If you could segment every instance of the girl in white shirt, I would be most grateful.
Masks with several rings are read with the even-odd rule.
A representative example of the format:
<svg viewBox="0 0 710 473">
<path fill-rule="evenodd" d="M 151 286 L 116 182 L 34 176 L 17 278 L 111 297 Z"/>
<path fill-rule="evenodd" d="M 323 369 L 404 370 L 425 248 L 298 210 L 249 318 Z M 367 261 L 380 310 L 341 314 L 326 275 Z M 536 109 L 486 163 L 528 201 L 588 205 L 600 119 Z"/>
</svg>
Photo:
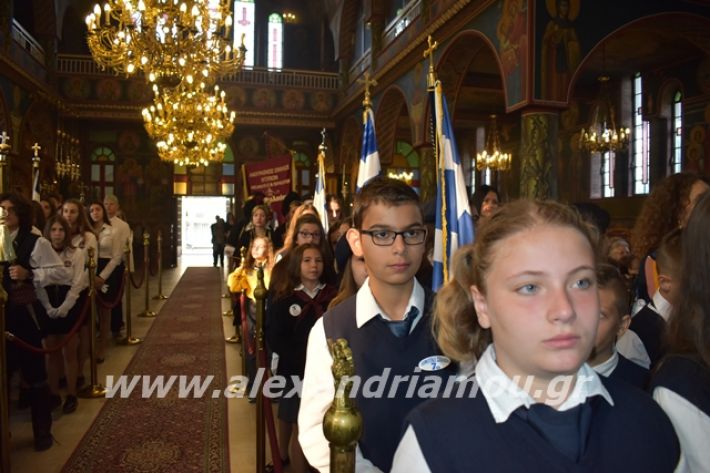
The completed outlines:
<svg viewBox="0 0 710 473">
<path fill-rule="evenodd" d="M 37 288 L 37 296 L 46 310 L 46 314 L 41 313 L 42 319 L 41 323 L 45 336 L 43 342 L 46 348 L 58 346 L 66 340 L 66 344 L 62 350 L 53 351 L 47 354 L 48 382 L 52 394 L 58 401 L 59 393 L 59 380 L 63 362 L 67 383 L 67 395 L 63 408 L 65 415 L 73 412 L 77 409 L 76 385 L 78 370 L 78 337 L 75 333 L 66 339 L 77 322 L 85 305 L 88 285 L 88 272 L 85 268 L 85 253 L 71 245 L 71 241 L 69 225 L 63 217 L 56 215 L 49 218 L 43 234 L 51 243 L 52 247 L 58 254 L 65 266 L 71 269 L 70 277 L 53 285 Z"/>
<path fill-rule="evenodd" d="M 420 405 L 410 413 L 405 433 L 394 457 L 392 473 L 525 471 L 529 473 L 620 471 L 633 472 L 672 472 L 678 462 L 679 452 L 673 429 L 665 415 L 645 393 L 614 379 L 601 379 L 586 363 L 595 342 L 600 308 L 596 280 L 597 258 L 597 235 L 572 208 L 551 201 L 539 202 L 522 200 L 505 205 L 478 230 L 475 245 L 468 245 L 454 255 L 454 278 L 436 295 L 434 325 L 439 345 L 445 354 L 458 361 L 478 360 L 475 370 L 475 391 L 452 394 Z M 642 444 L 628 439 L 645 438 Z"/>
<path fill-rule="evenodd" d="M 670 317 L 667 330 L 669 343 L 666 356 L 661 360 L 651 383 L 654 398 L 669 416 L 678 434 L 687 472 L 706 472 L 710 470 L 710 450 L 707 443 L 710 438 L 710 192 L 705 192 L 693 210 L 682 235 L 682 259 L 680 287 L 676 305 Z"/>
<path fill-rule="evenodd" d="M 122 283 L 119 271 L 114 271 L 121 263 L 123 252 L 120 239 L 116 229 L 112 226 L 102 203 L 94 200 L 89 207 L 89 220 L 92 225 L 93 230 L 98 236 L 98 253 L 97 274 L 95 278 L 95 286 L 97 290 L 97 295 L 104 303 L 113 304 L 116 300 Z M 97 359 L 103 359 L 110 332 L 110 324 L 111 310 L 98 304 L 100 338 L 97 348 Z"/>
</svg>

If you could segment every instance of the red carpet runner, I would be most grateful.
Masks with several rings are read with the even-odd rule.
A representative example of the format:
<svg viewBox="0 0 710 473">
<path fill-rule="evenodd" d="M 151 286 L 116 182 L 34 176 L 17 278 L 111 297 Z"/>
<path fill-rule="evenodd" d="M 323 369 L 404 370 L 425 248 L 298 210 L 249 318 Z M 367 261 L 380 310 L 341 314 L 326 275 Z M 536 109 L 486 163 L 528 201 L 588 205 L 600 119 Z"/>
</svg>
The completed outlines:
<svg viewBox="0 0 710 473">
<path fill-rule="evenodd" d="M 141 377 L 129 398 L 121 399 L 118 394 L 108 400 L 63 469 L 63 473 L 114 472 L 150 473 L 167 472 L 229 472 L 226 400 L 222 394 L 226 385 L 226 372 L 220 298 L 222 287 L 219 272 L 213 268 L 188 268 L 153 324 L 144 342 L 139 348 L 126 370 L 127 382 L 135 376 L 149 376 L 152 383 L 162 375 L 166 384 L 171 375 L 184 376 L 184 383 L 196 382 L 202 385 L 209 375 L 214 376 L 201 398 L 194 398 L 193 390 L 187 398 L 180 398 L 179 378 L 161 399 L 154 391 L 150 397 L 141 394 L 146 385 Z"/>
</svg>

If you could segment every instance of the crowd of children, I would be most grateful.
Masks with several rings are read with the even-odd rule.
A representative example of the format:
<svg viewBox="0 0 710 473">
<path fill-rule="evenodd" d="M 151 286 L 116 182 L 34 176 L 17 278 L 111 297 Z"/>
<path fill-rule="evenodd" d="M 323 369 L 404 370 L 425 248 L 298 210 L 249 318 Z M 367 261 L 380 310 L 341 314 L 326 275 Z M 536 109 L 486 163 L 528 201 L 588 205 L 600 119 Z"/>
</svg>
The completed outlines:
<svg viewBox="0 0 710 473">
<path fill-rule="evenodd" d="M 440 472 L 480 471 L 710 471 L 710 456 L 701 444 L 710 436 L 710 356 L 708 352 L 710 328 L 710 194 L 706 182 L 696 175 L 669 176 L 647 199 L 633 234 L 607 236 L 598 221 L 586 220 L 586 210 L 552 202 L 517 201 L 503 204 L 495 187 L 480 188 L 472 200 L 477 214 L 475 243 L 458 251 L 449 283 L 436 294 L 430 292 L 423 269 L 430 258 L 431 222 L 424 220 L 418 197 L 406 184 L 387 178 L 374 178 L 355 196 L 351 217 L 326 237 L 316 210 L 307 204 L 295 207 L 272 278 L 267 305 L 266 333 L 269 349 L 279 355 L 278 374 L 303 376 L 300 399 L 282 399 L 279 407 L 281 455 L 293 471 L 330 471 L 330 452 L 321 424 L 336 391 L 327 339 L 346 338 L 351 349 L 356 374 L 362 381 L 385 375 L 382 396 L 368 396 L 367 388 L 353 392 L 365 426 L 356 451 L 356 471 Z M 439 377 L 442 387 L 451 376 L 461 384 L 475 382 L 477 395 L 433 399 L 422 383 Z M 398 385 L 397 379 L 415 379 L 429 362 L 435 367 L 418 381 Z M 641 256 L 629 242 L 644 242 Z"/>
<path fill-rule="evenodd" d="M 104 202 L 93 202 L 88 210 L 81 201 L 72 198 L 60 203 L 58 197 L 31 203 L 18 194 L 7 193 L 0 196 L 6 239 L 3 243 L 3 255 L 14 253 L 3 266 L 3 287 L 9 296 L 6 308 L 6 328 L 23 343 L 7 342 L 8 372 L 1 375 L 10 377 L 18 369 L 21 373 L 18 406 L 30 406 L 35 449 L 39 451 L 49 449 L 54 444 L 51 432 L 52 412 L 60 407 L 63 414 L 72 414 L 78 407 L 77 390 L 85 384 L 84 366 L 89 354 L 88 296 L 89 278 L 93 278 L 97 289 L 108 303 L 119 298 L 124 266 L 123 253 L 130 236 L 129 226 L 115 215 L 119 209 L 116 196 L 107 196 Z M 102 362 L 111 329 L 115 338 L 121 335 L 122 320 L 120 309 L 115 318 L 108 309 L 101 308 L 99 324 L 101 330 L 96 361 Z M 90 275 L 88 269 L 89 249 L 93 249 L 97 267 L 96 274 Z M 107 211 L 110 206 L 114 215 Z"/>
<path fill-rule="evenodd" d="M 283 202 L 289 220 L 275 230 L 269 224 L 271 209 L 255 201 L 245 207 L 245 219 L 225 236 L 231 269 L 227 283 L 234 296 L 235 341 L 245 344 L 247 375 L 254 380 L 255 289 L 260 268 L 267 288 L 265 335 L 268 349 L 278 360 L 275 372 L 287 380 L 285 394 L 302 382 L 300 394 L 279 399 L 279 454 L 292 472 L 330 471 L 330 450 L 321 425 L 336 392 L 328 340 L 347 339 L 357 377 L 363 384 L 352 392 L 364 423 L 356 454 L 357 472 L 557 471 L 710 472 L 710 353 L 710 188 L 702 178 L 687 173 L 666 178 L 648 197 L 631 235 L 608 237 L 572 206 L 548 201 L 502 201 L 495 187 L 480 188 L 473 200 L 477 217 L 475 242 L 460 249 L 453 259 L 451 280 L 435 294 L 429 289 L 432 230 L 422 211 L 417 193 L 401 181 L 383 177 L 373 178 L 356 194 L 351 215 L 338 199 L 329 200 L 330 232 L 326 232 L 312 203 Z M 66 343 L 62 351 L 48 354 L 46 365 L 16 349 L 10 350 L 10 369 L 20 368 L 30 397 L 37 450 L 51 447 L 49 411 L 61 405 L 59 377 L 64 374 L 67 384 L 62 410 L 69 414 L 77 408 L 76 391 L 86 355 L 80 338 L 71 337 L 85 299 L 90 276 L 110 300 L 123 270 L 120 250 L 125 244 L 125 223 L 114 218 L 116 200 L 92 203 L 87 211 L 79 201 L 67 200 L 57 215 L 50 206 L 43 239 L 33 234 L 29 204 L 12 194 L 0 197 L 17 254 L 16 264 L 5 266 L 3 284 L 10 291 L 8 326 L 38 347 Z M 98 249 L 99 269 L 91 277 L 84 269 L 87 248 Z M 473 385 L 473 395 L 441 395 L 452 378 L 458 386 Z M 115 331 L 115 319 L 104 309 L 101 318 L 101 339 L 108 340 L 108 327 Z M 372 395 L 375 378 L 382 394 Z"/>
</svg>

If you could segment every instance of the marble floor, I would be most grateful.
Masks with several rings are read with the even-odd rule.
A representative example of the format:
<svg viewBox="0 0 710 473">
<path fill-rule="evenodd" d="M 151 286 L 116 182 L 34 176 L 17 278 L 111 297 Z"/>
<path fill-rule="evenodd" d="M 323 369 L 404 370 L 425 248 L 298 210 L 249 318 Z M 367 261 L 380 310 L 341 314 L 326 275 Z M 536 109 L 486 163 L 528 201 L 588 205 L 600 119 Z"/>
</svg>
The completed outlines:
<svg viewBox="0 0 710 473">
<path fill-rule="evenodd" d="M 31 472 L 54 473 L 60 471 L 90 426 L 106 400 L 102 399 L 80 399 L 78 410 L 69 415 L 62 415 L 59 408 L 54 414 L 53 434 L 56 440 L 54 446 L 45 452 L 36 453 L 33 449 L 29 410 L 18 411 L 12 402 L 10 420 L 12 434 L 11 445 L 11 458 L 12 472 Z M 228 399 L 229 423 L 229 444 L 230 472 L 250 473 L 255 471 L 255 406 L 244 399 Z M 125 346 L 112 343 L 107 352 L 105 362 L 98 366 L 99 381 L 104 385 L 106 375 L 121 375 L 140 345 Z M 162 282 L 163 294 L 168 296 L 188 266 L 211 266 L 211 254 L 182 255 L 178 267 L 164 269 Z M 145 309 L 145 293 L 143 288 L 132 291 L 133 336 L 143 337 L 150 328 L 154 319 L 135 317 Z M 241 373 L 241 359 L 238 345 L 225 343 L 228 377 Z M 157 293 L 158 283 L 157 276 L 150 279 L 150 295 L 149 305 L 152 311 L 159 311 L 164 302 L 151 299 Z M 221 314 L 214 314 L 223 320 L 225 336 L 233 335 L 232 319 Z M 225 311 L 229 309 L 229 299 L 222 298 L 222 307 Z M 106 465 L 105 472 L 111 472 L 110 465 Z"/>
</svg>

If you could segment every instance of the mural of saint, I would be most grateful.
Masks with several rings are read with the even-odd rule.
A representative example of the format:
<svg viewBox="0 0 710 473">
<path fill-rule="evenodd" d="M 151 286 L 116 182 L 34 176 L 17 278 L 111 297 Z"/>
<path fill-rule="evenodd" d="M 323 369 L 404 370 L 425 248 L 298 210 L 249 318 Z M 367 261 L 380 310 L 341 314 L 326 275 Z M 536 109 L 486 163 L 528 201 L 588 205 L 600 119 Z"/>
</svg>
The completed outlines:
<svg viewBox="0 0 710 473">
<path fill-rule="evenodd" d="M 541 67 L 542 99 L 566 101 L 569 83 L 573 74 L 580 62 L 580 45 L 573 23 L 579 13 L 580 5 L 579 0 L 546 0 L 547 9 L 551 17 L 546 27 L 542 41 Z"/>
<path fill-rule="evenodd" d="M 522 99 L 522 91 L 527 88 L 524 82 L 526 75 L 521 72 L 527 70 L 528 43 L 527 20 L 527 3 L 523 0 L 503 0 L 501 16 L 496 29 L 499 46 L 502 68 L 509 97 L 509 104 L 514 104 Z"/>
</svg>

